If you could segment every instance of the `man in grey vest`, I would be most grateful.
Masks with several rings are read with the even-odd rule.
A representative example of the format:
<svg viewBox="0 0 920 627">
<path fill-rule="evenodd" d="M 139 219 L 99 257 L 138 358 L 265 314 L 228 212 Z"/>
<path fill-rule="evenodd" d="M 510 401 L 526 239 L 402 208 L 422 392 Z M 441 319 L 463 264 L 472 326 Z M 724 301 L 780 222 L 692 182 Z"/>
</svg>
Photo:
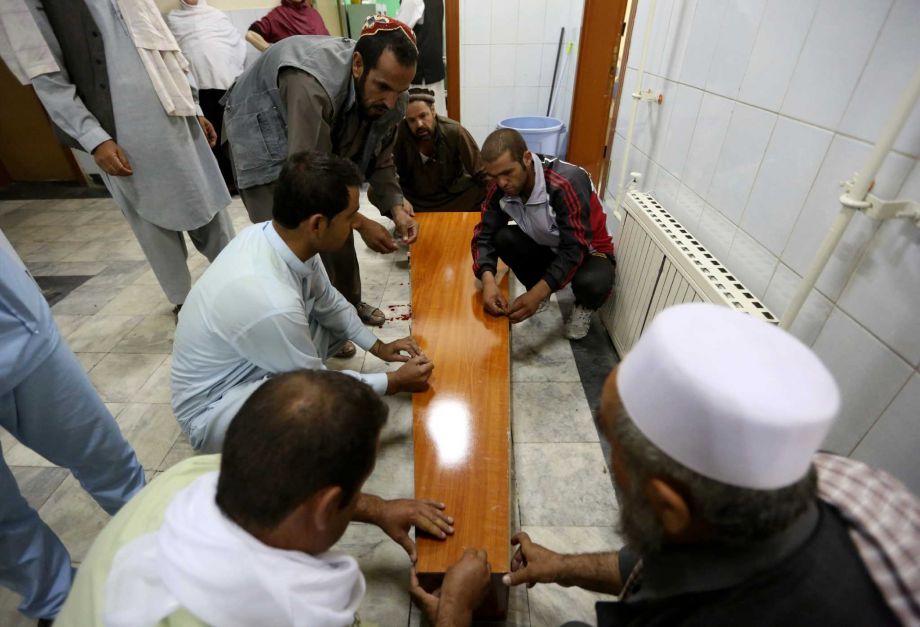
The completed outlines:
<svg viewBox="0 0 920 627">
<path fill-rule="evenodd" d="M 216 140 L 213 128 L 202 116 L 187 76 L 188 64 L 152 0 L 124 5 L 107 0 L 82 0 L 66 2 L 27 0 L 32 43 L 4 61 L 28 68 L 19 79 L 30 79 L 36 93 L 66 143 L 93 155 L 107 187 L 134 232 L 164 292 L 178 313 L 191 286 L 191 276 L 186 264 L 187 252 L 183 232 L 187 232 L 195 247 L 212 261 L 233 236 L 233 226 L 225 209 L 231 201 L 208 143 Z M 36 55 L 44 56 L 47 65 L 34 65 Z"/>
<path fill-rule="evenodd" d="M 419 234 L 412 207 L 401 194 L 392 154 L 397 125 L 406 112 L 406 92 L 414 75 L 418 55 L 412 31 L 403 23 L 382 16 L 370 17 L 358 41 L 320 36 L 291 36 L 271 46 L 237 79 L 225 98 L 225 132 L 241 196 L 253 223 L 270 220 L 276 178 L 288 155 L 308 150 L 331 152 L 354 162 L 369 185 L 368 198 L 383 214 L 393 219 L 404 244 L 412 244 Z M 322 261 L 333 284 L 357 310 L 364 323 L 379 326 L 386 320 L 381 310 L 361 301 L 361 282 L 352 234 L 342 251 L 322 254 Z M 373 251 L 391 254 L 398 246 L 385 227 L 360 215 L 355 229 Z M 339 356 L 347 356 L 355 350 L 353 345 L 344 347 Z"/>
</svg>

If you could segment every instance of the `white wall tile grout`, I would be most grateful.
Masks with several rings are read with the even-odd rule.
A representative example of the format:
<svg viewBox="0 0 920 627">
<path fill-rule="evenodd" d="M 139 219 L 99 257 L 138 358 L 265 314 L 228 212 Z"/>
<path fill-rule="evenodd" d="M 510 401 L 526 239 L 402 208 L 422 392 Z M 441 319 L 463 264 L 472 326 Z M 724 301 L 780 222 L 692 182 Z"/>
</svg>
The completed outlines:
<svg viewBox="0 0 920 627">
<path fill-rule="evenodd" d="M 886 412 L 897 400 L 899 395 L 910 385 L 911 377 L 910 376 L 891 398 L 890 400 L 881 411 L 878 416 L 860 437 L 848 452 L 847 455 L 852 455 L 862 442 L 869 434 L 882 418 Z M 920 373 L 920 370 L 915 370 L 914 374 Z"/>
<path fill-rule="evenodd" d="M 791 71 L 789 81 L 777 108 L 777 112 L 781 111 L 791 88 L 792 83 L 791 78 L 794 75 L 800 61 L 807 42 L 818 15 L 818 7 L 816 7 L 811 16 L 807 30 L 796 55 L 796 62 Z"/>
<path fill-rule="evenodd" d="M 860 70 L 856 81 L 847 99 L 847 102 L 840 117 L 837 121 L 834 127 L 838 127 L 842 124 L 845 113 L 849 108 L 854 98 L 863 75 L 870 63 L 872 56 L 871 51 L 875 49 L 881 39 L 885 24 L 889 18 L 896 4 L 897 0 L 895 0 L 890 3 L 884 19 L 875 35 L 870 53 L 866 57 Z M 868 142 L 866 143 L 874 144 L 874 142 Z M 835 128 L 834 132 L 837 132 Z"/>
<path fill-rule="evenodd" d="M 759 162 L 746 197 L 740 214 L 736 224 L 740 228 L 745 216 L 750 199 L 764 163 L 765 159 L 763 157 Z M 778 117 L 773 123 L 771 130 L 764 149 L 764 157 L 765 157 L 770 147 L 775 132 L 779 122 L 779 114 L 774 114 Z"/>
<path fill-rule="evenodd" d="M 646 71 L 646 75 L 681 86 L 699 90 L 705 94 L 730 100 L 738 103 L 806 125 L 831 132 L 842 137 L 874 146 L 875 142 L 846 132 L 810 121 L 772 109 L 768 108 L 737 98 L 728 98 L 721 94 L 701 88 L 692 84 L 668 78 Z M 893 149 L 889 152 L 909 158 L 920 158 L 920 145 L 918 145 L 916 153 L 905 152 L 897 149 Z M 643 84 L 643 88 L 647 88 L 648 84 Z M 624 114 L 628 116 L 628 111 Z M 636 69 L 631 67 L 629 69 Z"/>
<path fill-rule="evenodd" d="M 779 256 L 781 259 L 783 253 L 786 251 L 793 236 L 796 227 L 803 214 L 807 200 L 814 188 L 818 180 L 818 175 L 825 162 L 830 151 L 830 142 L 822 157 L 820 163 L 819 163 L 802 205 L 799 210 L 795 220 L 783 244 L 782 251 Z M 833 141 L 832 137 L 831 144 Z"/>
</svg>

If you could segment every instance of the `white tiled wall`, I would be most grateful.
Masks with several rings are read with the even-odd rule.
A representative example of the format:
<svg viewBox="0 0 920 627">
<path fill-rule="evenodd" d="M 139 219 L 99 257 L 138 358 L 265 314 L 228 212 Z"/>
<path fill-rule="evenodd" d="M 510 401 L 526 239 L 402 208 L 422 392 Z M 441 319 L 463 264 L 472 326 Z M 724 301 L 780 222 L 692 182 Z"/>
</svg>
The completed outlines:
<svg viewBox="0 0 920 627">
<path fill-rule="evenodd" d="M 565 45 L 572 43 L 568 58 L 563 78 L 557 85 L 559 92 L 552 115 L 568 125 L 584 0 L 461 0 L 461 122 L 480 144 L 502 119 L 514 116 L 546 116 L 561 27 L 565 29 Z M 563 62 L 561 57 L 558 65 L 562 73 Z"/>
<path fill-rule="evenodd" d="M 664 94 L 664 104 L 640 103 L 628 167 L 645 173 L 643 186 L 654 194 L 776 313 L 782 314 L 838 210 L 839 183 L 861 167 L 898 97 L 920 60 L 920 1 L 906 0 L 659 0 L 643 87 Z M 792 330 L 823 357 L 840 384 L 844 400 L 843 414 L 826 441 L 826 447 L 889 469 L 920 494 L 920 281 L 920 229 L 902 220 L 881 224 L 857 214 Z M 881 197 L 920 199 L 920 107 L 916 108 L 883 165 L 873 191 Z M 649 2 L 640 0 L 623 93 L 634 92 Z M 624 148 L 631 100 L 621 103 L 607 199 L 612 202 Z"/>
</svg>

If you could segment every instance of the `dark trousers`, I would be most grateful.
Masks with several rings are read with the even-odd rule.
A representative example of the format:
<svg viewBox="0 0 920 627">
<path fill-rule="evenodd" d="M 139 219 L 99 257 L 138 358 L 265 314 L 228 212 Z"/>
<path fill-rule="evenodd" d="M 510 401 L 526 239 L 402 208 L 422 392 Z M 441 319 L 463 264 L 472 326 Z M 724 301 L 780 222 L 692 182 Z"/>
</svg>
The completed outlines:
<svg viewBox="0 0 920 627">
<path fill-rule="evenodd" d="M 498 255 L 511 269 L 528 290 L 542 279 L 547 269 L 556 257 L 556 253 L 549 247 L 538 244 L 514 224 L 504 227 L 495 234 L 494 241 Z M 575 274 L 571 282 L 576 304 L 593 310 L 600 308 L 608 297 L 614 285 L 615 273 L 615 265 L 611 256 L 598 255 L 587 255 Z"/>
<path fill-rule="evenodd" d="M 236 193 L 236 188 L 232 165 L 226 153 L 221 149 L 224 108 L 219 102 L 227 90 L 211 89 L 201 89 L 199 93 L 199 104 L 205 117 L 213 126 L 217 134 L 218 139 L 216 145 L 212 150 L 226 185 L 231 193 Z"/>
<path fill-rule="evenodd" d="M 340 250 L 330 253 L 320 253 L 321 259 L 332 284 L 352 305 L 357 306 L 361 301 L 361 277 L 354 242 L 354 233 L 352 232 L 345 244 Z M 252 223 L 258 223 L 272 219 L 273 197 L 275 182 L 240 190 L 240 194 Z"/>
</svg>

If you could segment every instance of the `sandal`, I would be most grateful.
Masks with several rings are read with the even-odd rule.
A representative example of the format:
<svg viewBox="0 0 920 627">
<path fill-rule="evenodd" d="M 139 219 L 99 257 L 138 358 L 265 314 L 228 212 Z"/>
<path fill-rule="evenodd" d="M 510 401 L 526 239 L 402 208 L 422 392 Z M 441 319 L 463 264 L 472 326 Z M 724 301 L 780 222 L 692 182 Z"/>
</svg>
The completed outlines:
<svg viewBox="0 0 920 627">
<path fill-rule="evenodd" d="M 382 327 L 386 321 L 386 315 L 378 308 L 376 308 L 365 302 L 361 302 L 356 308 L 359 316 L 363 323 L 372 326 Z"/>
<path fill-rule="evenodd" d="M 356 353 L 356 347 L 354 343 L 350 341 L 346 341 L 342 347 L 337 353 L 333 355 L 333 358 L 343 359 L 347 359 L 353 357 Z"/>
</svg>

